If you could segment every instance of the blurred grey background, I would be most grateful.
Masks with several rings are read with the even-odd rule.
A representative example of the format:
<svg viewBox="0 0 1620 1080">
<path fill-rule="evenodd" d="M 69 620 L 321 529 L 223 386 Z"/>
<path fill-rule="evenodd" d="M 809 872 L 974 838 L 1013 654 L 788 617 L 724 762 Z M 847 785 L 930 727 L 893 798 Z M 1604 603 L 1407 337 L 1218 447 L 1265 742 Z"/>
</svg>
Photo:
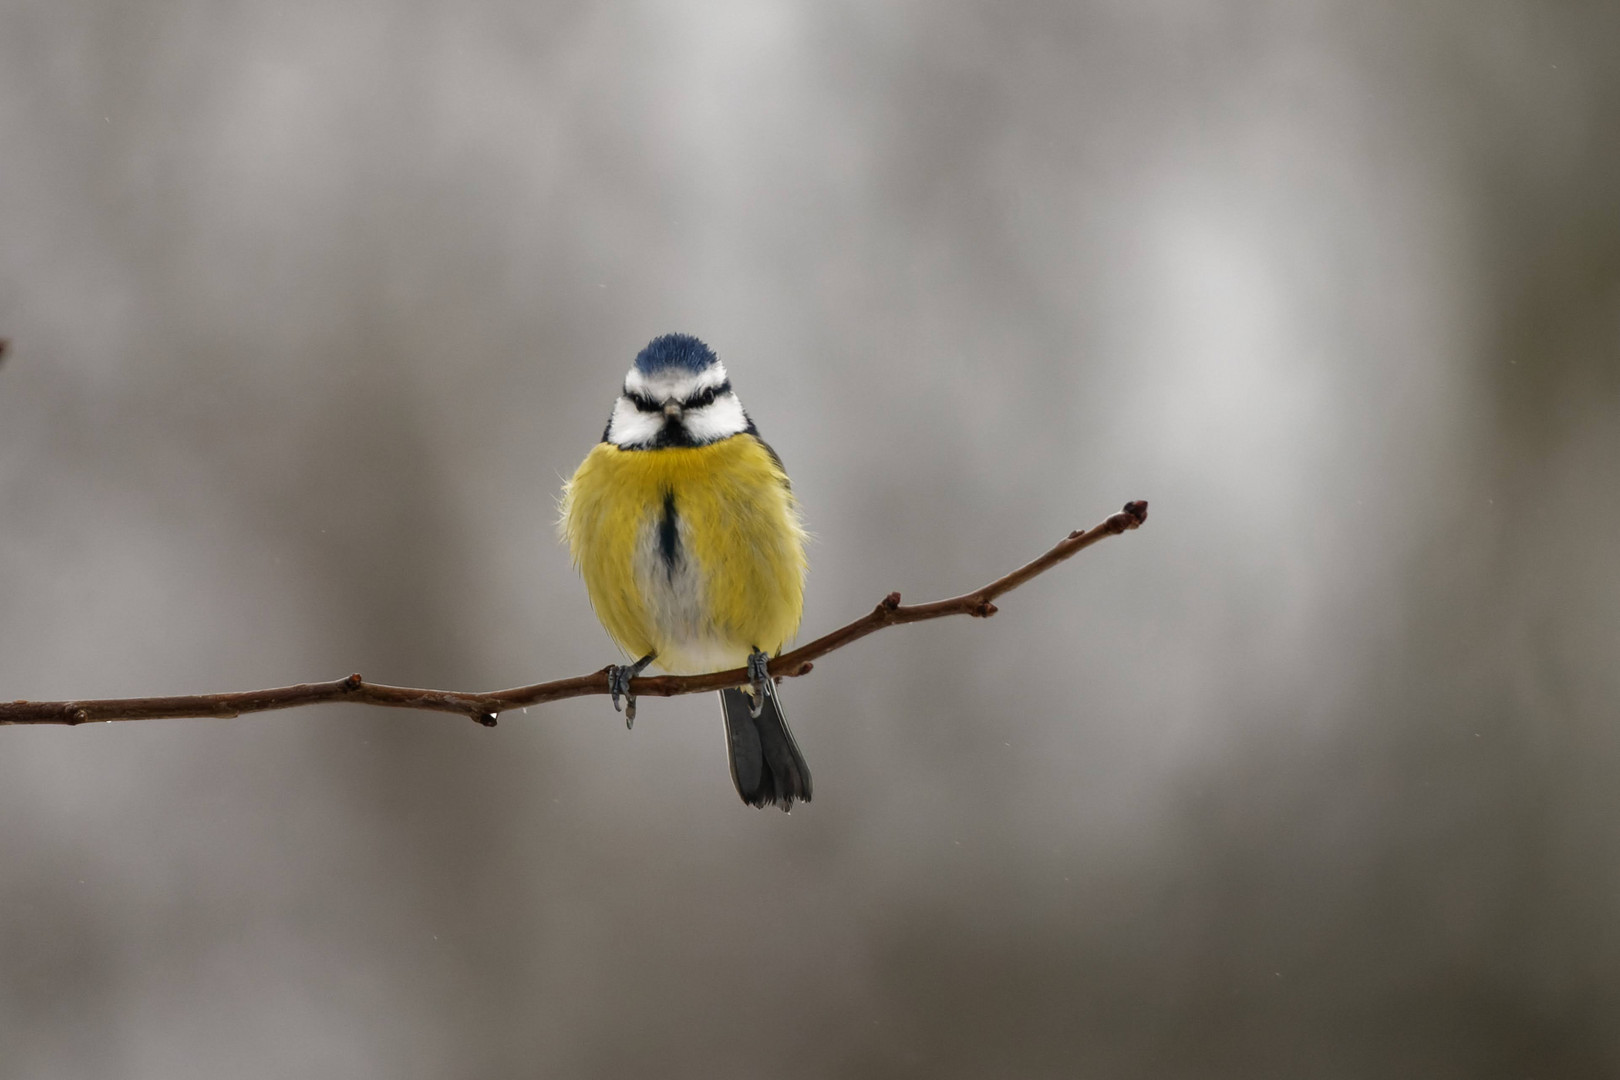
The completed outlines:
<svg viewBox="0 0 1620 1080">
<path fill-rule="evenodd" d="M 236 719 L 0 730 L 0 1075 L 7 1077 L 685 1077 L 1578 1078 L 1620 1075 L 1620 4 L 1520 0 L 672 3 L 6 0 L 0 7 L 0 331 L 14 346 L 0 373 L 0 697 L 39 699 L 243 689 L 361 672 L 376 681 L 484 690 L 584 672 L 616 658 L 554 536 L 557 488 L 598 437 L 625 367 L 650 336 L 679 329 L 706 337 L 792 473 L 816 542 L 803 641 L 864 611 L 891 588 L 920 601 L 977 586 L 1139 497 L 1153 518 L 1005 599 L 1000 617 L 894 629 L 829 658 L 784 693 L 816 779 L 816 802 L 787 816 L 744 808 L 730 787 L 713 700 L 648 701 L 633 733 L 597 698 L 506 716 L 494 731 L 440 715 L 325 708 Z"/>
</svg>

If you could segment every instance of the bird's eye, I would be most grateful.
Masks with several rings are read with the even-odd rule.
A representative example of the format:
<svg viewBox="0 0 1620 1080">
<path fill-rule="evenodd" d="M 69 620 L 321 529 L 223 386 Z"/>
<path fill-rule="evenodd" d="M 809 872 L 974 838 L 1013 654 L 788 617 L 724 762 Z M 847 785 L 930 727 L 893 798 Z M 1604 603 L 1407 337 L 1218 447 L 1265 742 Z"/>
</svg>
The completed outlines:
<svg viewBox="0 0 1620 1080">
<path fill-rule="evenodd" d="M 626 394 L 638 411 L 650 413 L 661 412 L 663 407 L 649 397 L 639 394 Z"/>
<path fill-rule="evenodd" d="M 688 404 L 692 407 L 700 407 L 712 404 L 715 398 L 715 391 L 712 387 L 706 389 L 691 399 Z"/>
</svg>

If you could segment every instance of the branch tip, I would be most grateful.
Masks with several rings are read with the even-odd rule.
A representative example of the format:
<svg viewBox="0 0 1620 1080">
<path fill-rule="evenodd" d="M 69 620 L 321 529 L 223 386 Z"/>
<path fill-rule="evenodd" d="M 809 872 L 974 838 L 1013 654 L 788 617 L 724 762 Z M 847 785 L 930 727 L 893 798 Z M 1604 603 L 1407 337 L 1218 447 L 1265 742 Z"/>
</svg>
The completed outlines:
<svg viewBox="0 0 1620 1080">
<path fill-rule="evenodd" d="M 1147 505 L 1145 501 L 1138 500 L 1126 504 L 1121 512 L 1111 515 L 1105 523 L 1105 527 L 1113 534 L 1135 529 L 1144 523 L 1147 517 Z"/>
</svg>

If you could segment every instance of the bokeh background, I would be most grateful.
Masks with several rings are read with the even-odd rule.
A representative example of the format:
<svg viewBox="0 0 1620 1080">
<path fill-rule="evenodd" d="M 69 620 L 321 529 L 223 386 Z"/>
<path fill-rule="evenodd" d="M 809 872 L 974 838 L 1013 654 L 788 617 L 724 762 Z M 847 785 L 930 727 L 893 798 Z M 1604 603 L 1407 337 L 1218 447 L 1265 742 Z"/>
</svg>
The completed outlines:
<svg viewBox="0 0 1620 1080">
<path fill-rule="evenodd" d="M 559 484 L 598 437 L 625 367 L 648 337 L 679 328 L 709 339 L 793 476 L 815 539 L 805 636 L 859 615 L 891 588 L 919 601 L 974 587 L 1139 497 L 1153 517 L 1004 600 L 1000 616 L 893 629 L 833 656 L 784 693 L 816 780 L 816 802 L 787 816 L 744 808 L 731 789 L 713 700 L 648 701 L 630 734 L 601 698 L 506 715 L 494 731 L 440 715 L 327 707 L 236 719 L 0 730 L 0 1075 L 7 1077 L 695 1077 L 1586 1078 L 1620 1074 L 1620 5 L 1533 0 L 565 3 L 542 0 L 6 0 L 0 7 L 0 333 L 14 342 L 0 375 L 0 697 L 44 699 L 242 689 L 349 674 L 402 684 L 485 690 L 594 670 L 615 658 L 553 533 Z"/>
</svg>

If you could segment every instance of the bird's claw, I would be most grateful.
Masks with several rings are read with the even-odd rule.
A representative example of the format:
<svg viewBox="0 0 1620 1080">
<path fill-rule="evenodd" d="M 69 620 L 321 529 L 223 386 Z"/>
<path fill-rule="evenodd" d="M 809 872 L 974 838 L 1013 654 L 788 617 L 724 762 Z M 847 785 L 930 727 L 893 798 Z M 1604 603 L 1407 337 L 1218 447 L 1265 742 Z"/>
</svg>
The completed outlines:
<svg viewBox="0 0 1620 1080">
<path fill-rule="evenodd" d="M 608 671 L 608 685 L 611 700 L 616 711 L 620 711 L 620 697 L 624 696 L 625 702 L 622 710 L 625 715 L 627 730 L 632 729 L 636 713 L 636 698 L 630 687 L 631 680 L 640 675 L 656 654 L 649 654 L 633 664 L 625 665 L 610 665 Z"/>
<path fill-rule="evenodd" d="M 632 676 L 632 667 L 628 665 L 612 665 L 608 673 L 609 692 L 614 709 L 625 713 L 627 728 L 632 728 L 635 714 L 635 698 L 628 687 Z M 625 698 L 625 706 L 621 708 L 620 700 L 621 696 Z"/>
<path fill-rule="evenodd" d="M 756 719 L 761 715 L 767 695 L 770 691 L 771 683 L 768 668 L 769 656 L 756 648 L 748 657 L 747 666 L 752 692 L 752 701 L 750 711 L 751 717 Z"/>
</svg>

